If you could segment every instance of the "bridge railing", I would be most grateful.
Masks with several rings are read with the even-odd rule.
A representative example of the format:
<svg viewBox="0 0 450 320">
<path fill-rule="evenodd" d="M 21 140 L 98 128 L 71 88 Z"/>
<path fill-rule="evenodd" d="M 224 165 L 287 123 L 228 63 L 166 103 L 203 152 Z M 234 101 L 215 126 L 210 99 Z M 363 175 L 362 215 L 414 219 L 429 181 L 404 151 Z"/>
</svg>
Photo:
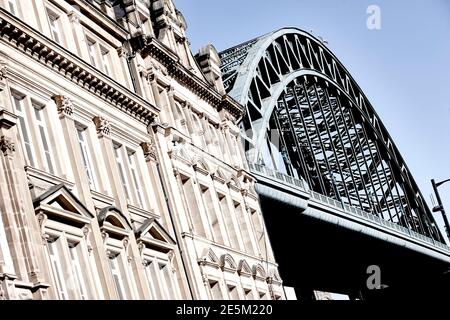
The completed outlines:
<svg viewBox="0 0 450 320">
<path fill-rule="evenodd" d="M 450 252 L 450 247 L 440 242 L 397 224 L 360 209 L 316 192 L 309 189 L 306 183 L 302 180 L 289 176 L 286 174 L 267 168 L 263 165 L 255 164 L 249 164 L 250 171 L 272 178 L 283 184 L 289 185 L 290 187 L 299 188 L 304 192 L 308 192 L 313 200 L 316 200 L 323 204 L 324 203 L 341 210 L 359 217 L 363 219 L 377 224 L 389 229 L 394 230 L 410 237 L 440 248 L 441 249 Z"/>
<path fill-rule="evenodd" d="M 266 168 L 264 165 L 250 163 L 249 165 L 250 171 L 255 171 L 266 176 L 274 178 L 279 181 L 282 182 L 287 183 L 292 186 L 292 185 L 296 187 L 302 189 L 302 191 L 308 191 L 309 189 L 304 181 L 290 176 L 286 174 L 279 172 L 278 171 Z"/>
</svg>

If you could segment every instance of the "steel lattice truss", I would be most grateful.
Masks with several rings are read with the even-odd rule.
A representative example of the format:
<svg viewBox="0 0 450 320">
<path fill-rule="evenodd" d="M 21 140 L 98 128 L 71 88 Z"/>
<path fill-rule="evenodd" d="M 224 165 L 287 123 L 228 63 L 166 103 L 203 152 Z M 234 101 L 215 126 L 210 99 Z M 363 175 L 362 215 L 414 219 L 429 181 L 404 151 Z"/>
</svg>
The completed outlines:
<svg viewBox="0 0 450 320">
<path fill-rule="evenodd" d="M 227 50 L 221 53 L 223 78 L 227 92 L 247 108 L 247 113 L 243 121 L 243 136 L 249 161 L 263 164 L 274 169 L 305 180 L 313 190 L 359 208 L 439 241 L 443 241 L 442 236 L 435 225 L 434 219 L 408 169 L 386 129 L 362 91 L 345 68 L 321 42 L 306 32 L 291 28 L 280 30 Z M 277 133 L 276 142 L 273 132 Z"/>
</svg>

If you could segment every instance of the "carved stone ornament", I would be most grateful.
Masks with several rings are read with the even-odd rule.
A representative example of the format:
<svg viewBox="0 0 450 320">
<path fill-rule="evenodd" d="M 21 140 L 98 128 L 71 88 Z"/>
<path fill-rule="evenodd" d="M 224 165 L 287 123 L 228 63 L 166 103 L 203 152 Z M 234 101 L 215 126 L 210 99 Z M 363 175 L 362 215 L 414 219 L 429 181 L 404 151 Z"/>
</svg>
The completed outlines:
<svg viewBox="0 0 450 320">
<path fill-rule="evenodd" d="M 93 249 L 92 245 L 91 244 L 89 239 L 89 235 L 91 231 L 90 227 L 87 225 L 85 225 L 82 229 L 84 238 L 85 238 L 86 245 L 89 255 L 90 255 Z"/>
<path fill-rule="evenodd" d="M 97 116 L 93 118 L 93 120 L 96 126 L 98 136 L 109 136 L 111 131 L 111 127 L 110 122 L 102 117 L 98 116 Z"/>
<path fill-rule="evenodd" d="M 80 13 L 74 10 L 72 11 L 70 11 L 67 15 L 69 19 L 70 22 L 75 23 L 79 23 L 80 17 Z"/>
<path fill-rule="evenodd" d="M 1 136 L 0 139 L 0 149 L 3 153 L 5 156 L 10 155 L 15 151 L 15 144 L 10 139 L 5 137 L 6 136 Z"/>
<path fill-rule="evenodd" d="M 150 141 L 141 143 L 141 146 L 143 150 L 145 159 L 147 162 L 150 161 L 157 161 L 157 152 L 155 143 L 152 137 L 151 139 L 150 137 Z"/>
<path fill-rule="evenodd" d="M 7 67 L 5 66 L 0 66 L 0 81 L 2 81 L 6 79 L 7 77 Z"/>
<path fill-rule="evenodd" d="M 58 114 L 62 115 L 71 116 L 72 116 L 74 108 L 72 100 L 66 96 L 60 95 L 58 95 L 53 97 L 54 100 L 57 107 Z"/>
<path fill-rule="evenodd" d="M 49 236 L 45 233 L 45 224 L 47 220 L 47 215 L 41 212 L 37 215 L 37 219 L 39 224 L 41 236 L 42 239 L 44 244 L 46 244 Z"/>
</svg>

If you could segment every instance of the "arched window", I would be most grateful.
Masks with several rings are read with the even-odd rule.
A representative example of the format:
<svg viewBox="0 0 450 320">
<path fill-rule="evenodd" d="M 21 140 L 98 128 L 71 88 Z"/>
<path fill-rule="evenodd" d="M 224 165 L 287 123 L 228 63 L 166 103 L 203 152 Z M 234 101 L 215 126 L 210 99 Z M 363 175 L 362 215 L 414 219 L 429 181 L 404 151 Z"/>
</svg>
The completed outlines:
<svg viewBox="0 0 450 320">
<path fill-rule="evenodd" d="M 125 300 L 133 299 L 137 297 L 134 277 L 131 269 L 129 257 L 129 238 L 132 228 L 130 223 L 126 217 L 116 208 L 112 206 L 101 209 L 98 216 L 99 223 L 103 238 L 107 256 L 109 260 L 111 274 L 116 290 L 116 296 L 118 299 Z"/>
</svg>

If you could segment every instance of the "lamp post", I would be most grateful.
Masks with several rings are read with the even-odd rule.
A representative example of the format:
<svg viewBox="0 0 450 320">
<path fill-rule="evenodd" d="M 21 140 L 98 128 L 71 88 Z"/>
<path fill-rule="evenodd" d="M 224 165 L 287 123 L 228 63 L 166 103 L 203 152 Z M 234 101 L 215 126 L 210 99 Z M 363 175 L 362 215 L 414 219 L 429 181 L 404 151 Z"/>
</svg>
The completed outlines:
<svg viewBox="0 0 450 320">
<path fill-rule="evenodd" d="M 438 205 L 433 208 L 432 211 L 435 212 L 440 211 L 442 215 L 445 225 L 446 233 L 449 240 L 450 240 L 450 227 L 449 222 L 444 209 L 443 204 L 438 191 L 438 187 L 443 184 L 450 181 L 450 179 L 449 179 L 436 183 L 434 179 L 431 180 L 431 181 L 436 197 L 438 204 Z"/>
</svg>

